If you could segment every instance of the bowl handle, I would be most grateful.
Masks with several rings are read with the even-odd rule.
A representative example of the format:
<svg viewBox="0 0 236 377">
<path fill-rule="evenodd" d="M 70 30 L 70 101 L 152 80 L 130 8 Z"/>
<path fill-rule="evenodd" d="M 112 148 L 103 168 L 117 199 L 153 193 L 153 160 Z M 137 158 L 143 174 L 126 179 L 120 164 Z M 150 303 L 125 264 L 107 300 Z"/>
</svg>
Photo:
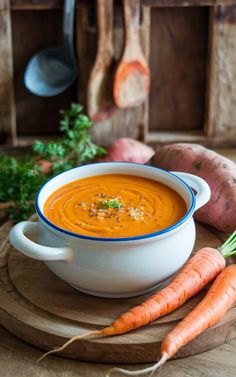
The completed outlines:
<svg viewBox="0 0 236 377">
<path fill-rule="evenodd" d="M 192 188 L 196 191 L 195 197 L 196 199 L 196 205 L 195 210 L 199 209 L 201 207 L 206 204 L 209 200 L 211 195 L 211 191 L 209 186 L 207 182 L 201 178 L 192 174 L 181 172 L 171 172 L 183 180 Z"/>
<path fill-rule="evenodd" d="M 25 234 L 27 232 L 33 235 L 39 234 L 40 228 L 40 222 L 23 221 L 15 225 L 11 230 L 9 234 L 9 239 L 11 243 L 14 247 L 25 255 L 32 258 L 44 261 L 70 261 L 73 257 L 73 250 L 69 247 L 50 247 L 41 245 L 29 239 Z"/>
</svg>

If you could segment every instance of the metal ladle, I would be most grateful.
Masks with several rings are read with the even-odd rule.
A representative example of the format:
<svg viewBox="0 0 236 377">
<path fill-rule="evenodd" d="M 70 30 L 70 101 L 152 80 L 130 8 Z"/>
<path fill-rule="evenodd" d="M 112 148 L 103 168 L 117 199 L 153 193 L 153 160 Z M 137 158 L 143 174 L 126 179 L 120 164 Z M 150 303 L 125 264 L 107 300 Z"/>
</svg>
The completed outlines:
<svg viewBox="0 0 236 377">
<path fill-rule="evenodd" d="M 75 0 L 65 0 L 63 11 L 63 34 L 64 42 L 62 46 L 49 48 L 42 51 L 33 56 L 29 62 L 25 72 L 24 79 L 25 85 L 29 91 L 36 95 L 46 97 L 54 96 L 62 92 L 72 85 L 77 76 L 77 65 L 74 51 L 73 42 L 74 16 Z"/>
</svg>

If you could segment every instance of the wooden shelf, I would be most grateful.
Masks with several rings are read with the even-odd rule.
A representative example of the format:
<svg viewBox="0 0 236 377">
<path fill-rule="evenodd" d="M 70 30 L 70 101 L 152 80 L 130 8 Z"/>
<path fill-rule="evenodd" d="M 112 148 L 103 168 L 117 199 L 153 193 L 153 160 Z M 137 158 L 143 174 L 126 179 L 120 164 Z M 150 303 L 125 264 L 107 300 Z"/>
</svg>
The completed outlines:
<svg viewBox="0 0 236 377">
<path fill-rule="evenodd" d="M 58 9 L 62 7 L 63 1 L 64 0 L 11 0 L 11 10 L 15 11 L 16 10 L 43 10 Z"/>
<path fill-rule="evenodd" d="M 17 147 L 27 147 L 32 145 L 32 144 L 35 140 L 39 140 L 46 143 L 46 142 L 50 142 L 50 141 L 58 139 L 58 137 L 61 135 L 56 134 L 58 135 L 41 135 L 27 136 L 23 136 L 21 135 L 17 137 Z"/>
<path fill-rule="evenodd" d="M 227 5 L 236 4 L 236 0 L 141 0 L 141 4 L 152 7 L 175 7 L 206 6 L 223 5 Z M 44 10 L 57 9 L 62 8 L 63 0 L 10 0 L 11 6 L 11 10 L 15 11 L 16 10 Z M 86 0 L 77 0 L 78 4 L 89 3 L 94 4 L 94 0 L 84 1 Z"/>
<path fill-rule="evenodd" d="M 187 7 L 204 6 L 225 5 L 231 5 L 236 4 L 236 0 L 141 0 L 142 5 L 147 5 L 153 7 Z"/>
<path fill-rule="evenodd" d="M 235 140 L 233 136 L 231 140 L 226 141 L 224 136 L 215 136 L 209 137 L 202 132 L 188 131 L 184 132 L 163 132 L 152 132 L 148 133 L 145 139 L 146 143 L 153 146 L 160 145 L 175 143 L 199 143 L 208 147 L 235 147 Z"/>
</svg>

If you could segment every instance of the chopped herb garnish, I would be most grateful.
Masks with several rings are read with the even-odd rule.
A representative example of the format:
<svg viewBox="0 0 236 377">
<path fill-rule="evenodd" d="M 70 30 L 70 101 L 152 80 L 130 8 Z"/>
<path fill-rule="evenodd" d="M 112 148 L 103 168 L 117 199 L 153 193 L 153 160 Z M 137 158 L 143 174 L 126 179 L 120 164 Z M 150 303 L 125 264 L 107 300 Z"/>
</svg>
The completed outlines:
<svg viewBox="0 0 236 377">
<path fill-rule="evenodd" d="M 118 209 L 122 207 L 122 205 L 120 201 L 118 200 L 120 199 L 114 198 L 116 199 L 101 200 L 99 203 L 99 207 L 103 209 L 110 209 L 108 208 Z"/>
</svg>

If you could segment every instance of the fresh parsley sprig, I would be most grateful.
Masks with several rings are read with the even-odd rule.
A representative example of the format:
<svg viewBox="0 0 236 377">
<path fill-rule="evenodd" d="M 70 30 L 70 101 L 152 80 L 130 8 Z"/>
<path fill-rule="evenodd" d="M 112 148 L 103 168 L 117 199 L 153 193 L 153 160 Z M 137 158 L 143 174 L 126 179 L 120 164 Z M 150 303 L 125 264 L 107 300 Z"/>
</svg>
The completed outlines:
<svg viewBox="0 0 236 377">
<path fill-rule="evenodd" d="M 91 137 L 88 130 L 93 125 L 87 115 L 83 114 L 83 108 L 80 104 L 72 103 L 69 110 L 61 110 L 62 119 L 60 123 L 60 130 L 63 134 L 63 137 L 59 138 L 57 141 L 46 144 L 36 140 L 33 145 L 33 151 L 38 154 L 44 159 L 52 161 L 52 171 L 55 175 L 70 168 L 92 160 L 99 156 L 103 156 L 106 152 L 103 148 L 98 146 L 91 141 Z"/>
<path fill-rule="evenodd" d="M 104 155 L 106 151 L 92 142 L 89 132 L 92 123 L 88 117 L 83 112 L 83 108 L 80 104 L 72 103 L 70 109 L 66 110 L 61 110 L 62 119 L 60 123 L 60 131 L 62 131 L 62 135 L 58 140 L 47 143 L 39 141 L 34 142 L 32 148 L 32 152 L 26 157 L 19 159 L 12 157 L 0 156 L 0 208 L 2 203 L 3 207 L 7 204 L 7 215 L 16 222 L 28 218 L 34 211 L 34 201 L 36 193 L 44 182 L 51 177 L 68 169 L 93 160 L 97 157 Z"/>
<path fill-rule="evenodd" d="M 18 160 L 12 157 L 0 156 L 0 203 L 9 203 L 7 211 L 10 218 L 14 219 L 15 222 L 28 218 L 34 211 L 34 201 L 35 195 L 40 186 L 44 183 L 47 178 L 46 174 L 43 173 L 41 167 L 35 164 L 35 159 L 29 156 L 20 160 Z"/>
</svg>

